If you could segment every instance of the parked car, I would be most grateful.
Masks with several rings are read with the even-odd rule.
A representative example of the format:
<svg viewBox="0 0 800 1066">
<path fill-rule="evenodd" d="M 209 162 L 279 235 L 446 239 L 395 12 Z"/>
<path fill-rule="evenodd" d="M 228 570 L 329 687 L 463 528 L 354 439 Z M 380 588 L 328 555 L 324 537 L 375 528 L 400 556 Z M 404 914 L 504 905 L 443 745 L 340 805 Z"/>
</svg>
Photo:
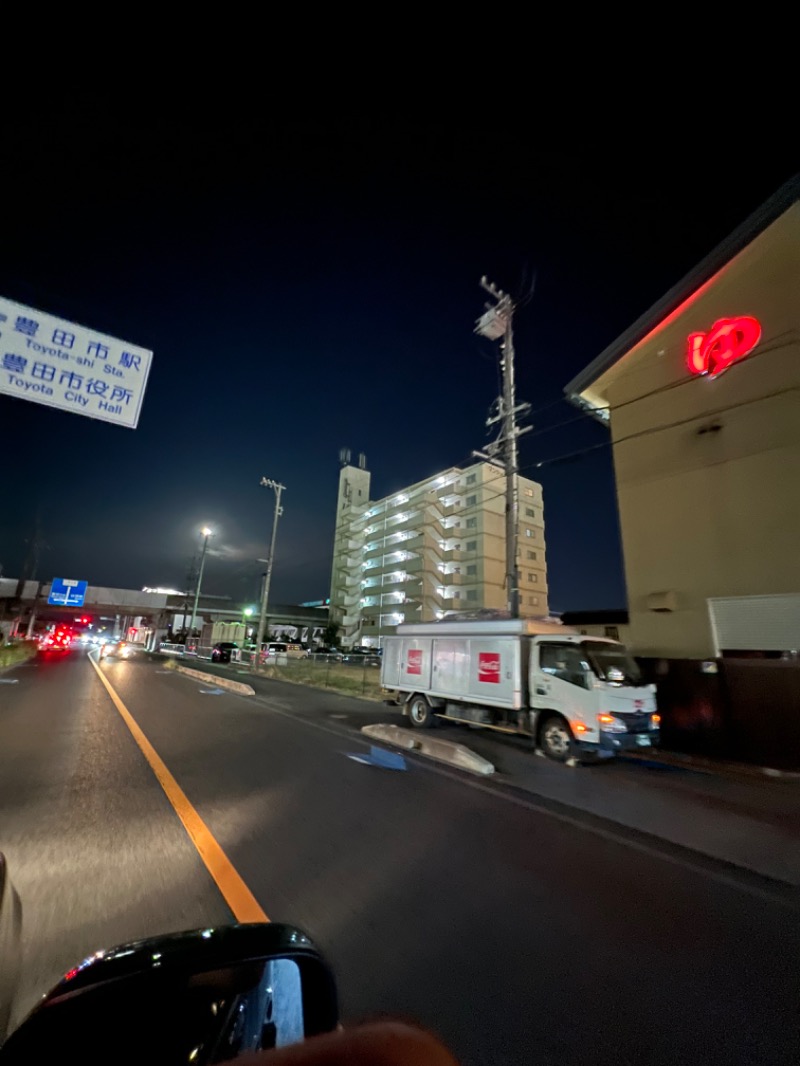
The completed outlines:
<svg viewBox="0 0 800 1066">
<path fill-rule="evenodd" d="M 238 645 L 234 642 L 217 642 L 213 647 L 211 653 L 211 662 L 230 663 L 233 651 L 238 650 Z"/>
<path fill-rule="evenodd" d="M 364 665 L 380 667 L 382 660 L 378 649 L 356 647 L 349 649 L 343 653 L 342 658 L 343 663 Z"/>
<path fill-rule="evenodd" d="M 320 645 L 310 649 L 307 656 L 314 661 L 325 661 L 340 662 L 343 654 L 341 650 L 332 646 Z"/>
</svg>

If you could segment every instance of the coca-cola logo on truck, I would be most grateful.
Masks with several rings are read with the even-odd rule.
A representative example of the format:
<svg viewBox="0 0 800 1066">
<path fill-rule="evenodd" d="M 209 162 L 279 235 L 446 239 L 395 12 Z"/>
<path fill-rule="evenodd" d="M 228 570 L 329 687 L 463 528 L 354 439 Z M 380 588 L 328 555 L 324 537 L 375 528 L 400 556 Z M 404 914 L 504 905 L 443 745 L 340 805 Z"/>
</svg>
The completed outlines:
<svg viewBox="0 0 800 1066">
<path fill-rule="evenodd" d="M 421 649 L 419 650 L 409 650 L 407 654 L 407 663 L 406 670 L 407 674 L 421 675 L 422 669 L 422 659 L 423 653 Z"/>
<path fill-rule="evenodd" d="M 478 680 L 482 682 L 495 683 L 500 683 L 500 653 L 492 652 L 479 652 L 478 659 Z"/>
</svg>

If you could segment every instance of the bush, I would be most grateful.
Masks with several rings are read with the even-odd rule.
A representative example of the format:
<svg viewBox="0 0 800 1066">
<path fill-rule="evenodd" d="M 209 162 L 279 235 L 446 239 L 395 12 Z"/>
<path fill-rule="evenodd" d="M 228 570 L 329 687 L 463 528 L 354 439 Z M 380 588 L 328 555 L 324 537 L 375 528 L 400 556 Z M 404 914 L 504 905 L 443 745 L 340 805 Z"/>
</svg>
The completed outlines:
<svg viewBox="0 0 800 1066">
<path fill-rule="evenodd" d="M 0 645 L 0 669 L 7 668 L 27 660 L 36 654 L 39 645 L 34 641 L 23 641 Z"/>
<path fill-rule="evenodd" d="M 297 659 L 289 659 L 285 665 L 271 664 L 260 668 L 259 675 L 265 677 L 323 688 L 329 688 L 351 695 L 375 699 L 381 699 L 380 670 L 374 667 L 362 666 L 351 666 L 334 662 Z"/>
</svg>

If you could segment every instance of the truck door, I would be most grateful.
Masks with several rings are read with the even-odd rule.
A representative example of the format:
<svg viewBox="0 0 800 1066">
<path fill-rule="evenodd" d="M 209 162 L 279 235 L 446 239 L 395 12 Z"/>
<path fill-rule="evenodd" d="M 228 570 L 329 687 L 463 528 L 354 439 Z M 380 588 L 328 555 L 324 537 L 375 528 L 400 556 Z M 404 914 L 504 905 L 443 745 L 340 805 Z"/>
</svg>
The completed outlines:
<svg viewBox="0 0 800 1066">
<path fill-rule="evenodd" d="M 469 668 L 466 694 L 472 699 L 483 704 L 508 709 L 518 709 L 523 705 L 520 681 L 520 641 L 512 637 L 494 639 L 481 637 L 470 637 L 469 642 Z"/>
<path fill-rule="evenodd" d="M 466 639 L 435 638 L 434 643 L 431 691 L 452 698 L 462 697 L 467 690 L 469 654 Z"/>
<path fill-rule="evenodd" d="M 432 638 L 404 638 L 402 642 L 402 648 L 400 662 L 400 676 L 399 687 L 405 691 L 412 691 L 429 690 L 431 678 L 431 654 Z"/>
<path fill-rule="evenodd" d="M 591 726 L 597 724 L 589 721 L 594 703 L 592 688 L 592 672 L 579 643 L 537 642 L 530 661 L 530 702 L 532 707 L 541 712 L 550 710 L 561 714 L 571 723 L 577 720 Z"/>
<path fill-rule="evenodd" d="M 389 637 L 384 641 L 381 668 L 381 682 L 384 687 L 390 688 L 395 687 L 399 684 L 400 672 L 401 639 L 395 637 Z"/>
</svg>

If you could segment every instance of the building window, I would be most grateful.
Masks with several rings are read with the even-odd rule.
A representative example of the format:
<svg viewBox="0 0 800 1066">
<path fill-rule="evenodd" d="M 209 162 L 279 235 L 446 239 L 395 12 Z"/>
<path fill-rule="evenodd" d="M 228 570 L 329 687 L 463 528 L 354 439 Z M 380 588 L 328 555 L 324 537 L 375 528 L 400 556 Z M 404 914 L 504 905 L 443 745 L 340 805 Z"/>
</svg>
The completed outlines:
<svg viewBox="0 0 800 1066">
<path fill-rule="evenodd" d="M 461 598 L 461 594 L 460 590 L 455 590 L 453 593 L 453 598 L 455 599 L 459 599 Z"/>
<path fill-rule="evenodd" d="M 466 528 L 477 528 L 477 517 L 471 517 L 466 519 Z"/>
<path fill-rule="evenodd" d="M 534 508 L 530 507 L 525 507 L 525 513 L 526 517 L 535 518 L 535 512 Z"/>
<path fill-rule="evenodd" d="M 525 488 L 524 493 L 526 497 L 533 497 L 535 491 L 531 488 Z"/>
<path fill-rule="evenodd" d="M 469 507 L 476 506 L 477 502 L 477 495 L 471 495 L 466 498 L 466 505 Z"/>
<path fill-rule="evenodd" d="M 619 631 L 617 626 L 604 626 L 604 635 L 608 638 L 616 640 L 619 640 Z"/>
<path fill-rule="evenodd" d="M 473 473 L 468 475 L 466 479 L 466 484 L 471 485 L 475 484 L 477 479 L 477 475 Z"/>
<path fill-rule="evenodd" d="M 527 559 L 530 560 L 536 560 L 537 558 L 537 551 L 527 550 Z"/>
<path fill-rule="evenodd" d="M 466 551 L 475 551 L 477 548 L 477 541 L 472 541 L 466 542 Z"/>
<path fill-rule="evenodd" d="M 529 583 L 537 583 L 538 581 L 538 577 L 536 573 L 529 573 L 528 575 L 528 579 Z"/>
<path fill-rule="evenodd" d="M 535 538 L 535 531 L 529 528 L 526 528 L 525 533 L 526 537 L 529 538 Z"/>
<path fill-rule="evenodd" d="M 532 597 L 529 597 L 529 605 L 532 606 L 538 606 L 539 601 L 538 597 L 534 596 L 530 596 Z"/>
<path fill-rule="evenodd" d="M 462 573 L 461 572 L 461 567 L 453 567 L 451 571 L 451 573 L 458 574 Z"/>
<path fill-rule="evenodd" d="M 477 575 L 477 564 L 472 564 L 467 566 L 466 573 L 469 576 Z"/>
<path fill-rule="evenodd" d="M 471 590 L 467 590 L 466 595 L 467 600 L 477 600 L 478 595 L 477 590 L 473 589 L 469 589 Z"/>
</svg>

